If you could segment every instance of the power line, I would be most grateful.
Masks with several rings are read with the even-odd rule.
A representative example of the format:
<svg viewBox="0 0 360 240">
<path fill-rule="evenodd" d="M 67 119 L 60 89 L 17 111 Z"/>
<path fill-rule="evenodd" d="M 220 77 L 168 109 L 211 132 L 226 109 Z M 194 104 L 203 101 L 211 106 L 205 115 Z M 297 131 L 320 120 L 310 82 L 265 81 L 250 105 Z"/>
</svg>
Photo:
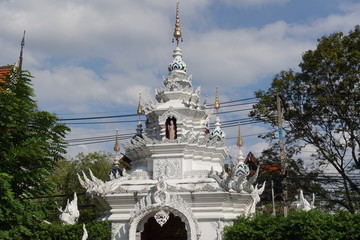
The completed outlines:
<svg viewBox="0 0 360 240">
<path fill-rule="evenodd" d="M 140 121 L 138 120 L 128 120 L 126 121 L 113 121 L 97 122 L 66 122 L 63 124 L 70 125 L 82 125 L 99 124 L 106 124 L 123 123 L 134 123 Z M 142 119 L 141 121 L 146 121 Z"/>
<path fill-rule="evenodd" d="M 249 103 L 235 104 L 227 105 L 223 106 L 225 105 L 221 105 L 221 108 L 225 108 L 229 107 L 238 106 L 246 105 L 258 103 L 256 102 L 251 102 Z M 211 109 L 214 107 L 208 107 L 205 109 Z"/>
<path fill-rule="evenodd" d="M 261 121 L 257 121 L 256 120 L 252 121 L 242 122 L 239 124 L 240 123 L 225 124 L 220 127 L 222 128 L 226 128 L 235 127 L 241 125 L 239 126 L 246 125 L 260 123 L 261 123 Z"/>
<path fill-rule="evenodd" d="M 120 115 L 106 116 L 92 117 L 76 118 L 59 119 L 57 120 L 60 121 L 70 121 L 85 120 L 98 119 L 113 118 L 130 117 L 139 116 L 136 114 L 126 114 L 124 115 Z"/>
<path fill-rule="evenodd" d="M 113 142 L 115 139 L 115 134 L 113 135 L 108 135 L 96 137 L 81 138 L 71 139 L 67 140 L 67 142 L 70 143 L 66 146 L 70 147 L 82 145 L 95 144 L 100 143 Z M 135 135 L 135 133 L 130 133 L 128 134 L 119 134 L 119 140 L 125 140 L 129 139 Z M 241 136 L 244 137 L 248 137 L 263 134 L 265 133 L 255 133 L 257 134 L 252 134 Z M 234 138 L 226 138 L 229 139 L 233 139 L 237 137 L 232 137 Z M 242 125 L 247 125 L 246 123 Z M 235 125 L 238 126 L 238 125 L 239 124 Z"/>
<path fill-rule="evenodd" d="M 218 112 L 219 116 L 221 114 L 224 114 L 236 112 L 247 111 L 252 110 L 252 108 L 247 108 L 249 109 L 243 109 L 230 111 Z"/>
<path fill-rule="evenodd" d="M 115 139 L 115 135 L 113 134 L 114 135 L 110 135 L 95 137 L 84 138 L 70 139 L 66 141 L 71 143 L 74 142 L 75 142 L 91 140 L 91 141 L 96 140 L 103 140 L 109 138 Z M 135 134 L 123 134 L 119 135 L 120 139 L 122 136 L 123 138 L 126 137 L 130 137 L 134 135 Z"/>
<path fill-rule="evenodd" d="M 69 121 L 88 120 L 96 119 L 115 118 L 130 117 L 139 116 L 136 114 L 121 114 L 123 115 L 118 115 L 102 116 L 90 117 L 72 118 L 61 118 L 57 120 L 59 121 Z M 225 104 L 224 108 L 227 107 L 240 106 L 244 105 L 253 104 L 257 102 L 243 103 L 238 104 L 226 105 L 227 104 L 237 102 L 239 102 L 256 99 L 255 97 L 253 98 L 247 98 L 224 102 L 219 103 L 223 105 Z M 213 107 L 210 107 L 207 109 L 211 109 Z M 86 113 L 82 113 L 80 114 L 84 114 Z M 104 113 L 106 113 L 105 111 Z"/>
<path fill-rule="evenodd" d="M 256 133 L 252 134 L 242 135 L 242 138 L 251 137 L 252 136 L 256 136 L 269 133 L 270 132 L 263 132 L 259 133 Z M 236 139 L 239 137 L 235 136 L 237 137 L 228 137 L 225 139 Z"/>
<path fill-rule="evenodd" d="M 226 104 L 236 102 L 244 101 L 256 99 L 258 98 L 254 97 L 250 97 L 252 98 L 247 98 L 236 100 L 229 101 L 225 102 L 220 102 L 220 104 Z"/>
<path fill-rule="evenodd" d="M 104 121 L 84 122 L 65 122 L 62 124 L 71 125 L 81 125 L 100 124 L 105 124 L 124 123 L 134 123 L 139 121 L 139 119 L 135 120 L 130 120 L 110 121 Z M 122 115 L 106 116 L 96 117 L 82 118 L 62 119 L 57 120 L 59 121 L 74 121 L 89 120 L 115 118 L 127 117 L 131 117 L 138 116 L 137 114 L 130 114 L 128 115 Z M 234 110 L 230 111 L 218 112 L 219 115 L 222 114 L 232 113 L 246 111 L 252 110 L 252 108 L 247 108 L 249 109 L 242 109 Z M 140 119 L 140 121 L 145 121 L 145 119 Z"/>
</svg>

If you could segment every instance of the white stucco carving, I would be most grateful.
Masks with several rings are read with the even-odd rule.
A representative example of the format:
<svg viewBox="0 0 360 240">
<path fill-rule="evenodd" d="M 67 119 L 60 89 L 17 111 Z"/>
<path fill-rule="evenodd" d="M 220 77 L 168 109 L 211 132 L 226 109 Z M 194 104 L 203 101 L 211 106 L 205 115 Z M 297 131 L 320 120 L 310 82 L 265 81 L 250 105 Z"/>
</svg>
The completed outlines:
<svg viewBox="0 0 360 240">
<path fill-rule="evenodd" d="M 154 217 L 156 221 L 161 227 L 168 221 L 169 217 L 169 213 L 164 211 L 165 210 L 160 210 L 160 211 L 156 213 Z"/>
<path fill-rule="evenodd" d="M 175 117 L 177 119 L 178 123 L 184 119 L 184 116 L 178 112 L 174 110 L 174 109 L 171 105 L 166 112 L 165 112 L 160 116 L 159 117 L 159 123 L 162 124 L 160 123 L 165 123 L 166 119 L 170 117 L 171 119 L 171 117 Z"/>
<path fill-rule="evenodd" d="M 256 213 L 256 206 L 259 201 L 260 203 L 260 196 L 263 192 L 265 187 L 266 182 L 264 182 L 261 188 L 256 187 L 259 185 L 256 185 L 254 189 L 251 193 L 252 200 L 251 205 L 250 207 L 247 215 L 252 215 Z"/>
<path fill-rule="evenodd" d="M 125 173 L 122 174 L 126 175 L 121 178 L 114 179 L 110 181 L 106 182 L 103 182 L 102 180 L 95 177 L 90 169 L 89 170 L 91 180 L 87 177 L 85 173 L 83 171 L 82 173 L 84 180 L 77 174 L 80 184 L 86 189 L 86 193 L 92 197 L 102 196 L 108 193 L 112 192 L 120 186 L 122 182 L 130 178 L 130 175 L 129 175 Z"/>
<path fill-rule="evenodd" d="M 222 240 L 223 238 L 223 231 L 225 226 L 229 226 L 232 225 L 232 222 L 229 222 L 219 219 L 218 220 L 212 223 L 212 225 L 214 229 L 216 232 L 216 240 Z"/>
<path fill-rule="evenodd" d="M 87 230 L 85 226 L 85 224 L 83 224 L 83 228 L 84 234 L 83 232 L 82 240 L 87 240 L 88 238 L 88 234 Z"/>
<path fill-rule="evenodd" d="M 247 175 L 245 174 L 238 176 L 235 175 L 236 170 L 236 166 L 234 166 L 231 170 L 229 174 L 228 174 L 224 171 L 223 171 L 219 174 L 215 171 L 212 168 L 209 174 L 209 177 L 214 178 L 222 188 L 226 191 L 234 190 L 235 191 L 239 193 L 243 192 L 244 191 L 251 194 L 254 190 L 254 185 L 257 179 L 259 172 L 259 166 L 257 169 L 256 173 L 251 177 L 247 181 Z"/>
<path fill-rule="evenodd" d="M 154 173 L 153 178 L 156 179 L 160 177 L 161 176 L 163 176 L 167 178 L 181 178 L 181 176 L 182 168 L 180 159 L 167 159 L 161 160 L 155 160 L 154 163 Z"/>
<path fill-rule="evenodd" d="M 73 200 L 69 202 L 69 198 L 67 201 L 67 204 L 64 209 L 60 208 L 59 209 L 59 210 L 61 213 L 59 217 L 61 221 L 65 224 L 69 224 L 72 225 L 76 224 L 78 219 L 80 215 L 77 204 L 77 196 L 75 192 L 74 194 L 74 198 Z"/>
<path fill-rule="evenodd" d="M 135 239 L 136 234 L 137 230 L 142 230 L 144 225 L 149 217 L 154 216 L 160 211 L 171 212 L 176 216 L 180 217 L 185 224 L 186 229 L 188 234 L 188 239 L 198 239 L 198 236 L 200 236 L 200 230 L 198 225 L 197 220 L 193 214 L 191 209 L 186 202 L 178 195 L 170 195 L 167 191 L 167 184 L 163 179 L 159 179 L 159 180 L 156 186 L 148 195 L 144 197 L 136 204 L 135 209 L 131 216 L 130 220 L 129 239 Z"/>
<path fill-rule="evenodd" d="M 298 209 L 305 211 L 309 211 L 316 208 L 315 205 L 315 194 L 312 194 L 312 200 L 310 204 L 305 198 L 301 189 L 299 189 L 299 194 L 298 201 L 296 203 L 297 210 Z"/>
</svg>

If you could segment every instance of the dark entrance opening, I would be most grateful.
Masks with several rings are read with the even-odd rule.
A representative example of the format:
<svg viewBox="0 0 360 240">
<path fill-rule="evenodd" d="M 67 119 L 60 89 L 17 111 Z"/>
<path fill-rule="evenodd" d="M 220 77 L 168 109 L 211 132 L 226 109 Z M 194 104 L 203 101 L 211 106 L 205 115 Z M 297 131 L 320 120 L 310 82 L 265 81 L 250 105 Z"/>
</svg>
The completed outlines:
<svg viewBox="0 0 360 240">
<path fill-rule="evenodd" d="M 185 228 L 185 223 L 181 221 L 181 218 L 173 215 L 172 213 L 168 214 L 170 215 L 168 221 L 161 227 L 156 221 L 154 217 L 149 218 L 147 222 L 144 226 L 144 230 L 141 234 L 141 240 L 187 240 L 187 232 Z"/>
</svg>

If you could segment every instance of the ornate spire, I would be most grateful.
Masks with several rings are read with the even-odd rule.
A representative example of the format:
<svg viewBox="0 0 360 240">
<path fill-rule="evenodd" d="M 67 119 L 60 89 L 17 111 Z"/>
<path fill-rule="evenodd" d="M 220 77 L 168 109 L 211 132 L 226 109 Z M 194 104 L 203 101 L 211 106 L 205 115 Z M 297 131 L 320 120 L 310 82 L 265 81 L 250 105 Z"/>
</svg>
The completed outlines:
<svg viewBox="0 0 360 240">
<path fill-rule="evenodd" d="M 248 165 L 244 163 L 245 159 L 243 155 L 242 149 L 243 143 L 241 136 L 240 129 L 240 123 L 238 129 L 238 134 L 237 145 L 239 148 L 238 152 L 237 161 L 235 168 L 235 175 L 237 176 L 241 176 L 245 174 L 246 177 L 250 172 Z"/>
<path fill-rule="evenodd" d="M 240 130 L 240 125 L 239 123 L 238 132 L 237 145 L 239 148 L 237 160 L 239 162 L 237 163 L 244 162 L 245 158 L 244 160 L 243 154 L 241 148 L 243 145 L 243 143 Z"/>
<path fill-rule="evenodd" d="M 174 72 L 172 71 L 181 72 L 186 75 L 187 67 L 186 63 L 182 60 L 182 55 L 181 51 L 179 47 L 176 47 L 173 52 L 173 60 L 169 63 L 168 68 L 169 73 Z"/>
<path fill-rule="evenodd" d="M 211 131 L 210 138 L 210 139 L 214 139 L 215 138 L 219 141 L 225 138 L 226 136 L 225 131 L 224 133 L 220 127 L 221 126 L 219 117 L 217 116 L 215 120 L 215 125 L 214 123 L 215 128 L 214 129 L 212 133 Z"/>
<path fill-rule="evenodd" d="M 243 155 L 242 149 L 243 143 L 241 136 L 240 129 L 240 123 L 239 125 L 238 131 L 238 135 L 237 146 L 239 147 L 237 159 L 237 163 L 235 167 L 235 175 L 237 176 L 241 176 L 245 174 L 246 177 L 250 172 L 248 165 L 244 163 L 245 159 Z"/>
<path fill-rule="evenodd" d="M 18 71 L 21 72 L 22 68 L 23 56 L 23 51 L 25 43 L 25 32 L 26 34 L 25 29 L 24 31 L 21 43 L 21 47 L 20 51 L 19 60 L 15 63 L 15 67 L 16 66 Z"/>
<path fill-rule="evenodd" d="M 243 141 L 241 135 L 240 128 L 240 124 L 239 122 L 238 131 L 237 146 L 240 147 L 244 146 L 243 145 Z"/>
<path fill-rule="evenodd" d="M 115 145 L 114 146 L 115 155 L 114 159 L 113 166 L 112 170 L 109 172 L 109 176 L 111 180 L 113 180 L 121 177 L 122 175 L 122 173 L 120 169 L 119 164 L 121 160 L 120 153 L 119 155 L 120 148 L 118 138 L 118 129 L 116 129 Z"/>
<path fill-rule="evenodd" d="M 178 47 L 179 43 L 179 39 L 181 39 L 181 43 L 183 40 L 180 26 L 179 9 L 179 1 L 177 1 L 176 12 L 176 19 L 174 28 L 173 39 L 172 41 L 174 42 L 174 39 L 176 39 L 177 45 Z"/>
<path fill-rule="evenodd" d="M 219 99 L 218 92 L 218 87 L 216 87 L 216 91 L 215 100 L 214 107 L 216 110 L 217 111 L 220 107 Z"/>
<path fill-rule="evenodd" d="M 114 150 L 116 153 L 117 154 L 120 150 L 120 148 L 118 138 L 118 129 L 116 129 L 116 136 L 115 141 Z"/>
<path fill-rule="evenodd" d="M 140 137 L 143 138 L 142 133 L 143 129 L 142 128 L 142 124 L 140 119 L 140 115 L 144 112 L 143 111 L 141 103 L 141 92 L 139 92 L 139 99 L 137 112 L 138 116 L 138 122 L 136 132 L 137 130 L 137 132 L 133 138 L 134 139 L 136 139 L 136 137 Z"/>
<path fill-rule="evenodd" d="M 139 92 L 139 97 L 138 104 L 137 113 L 139 116 L 139 121 L 140 119 L 140 115 L 141 115 L 143 111 L 141 103 L 141 92 Z"/>
</svg>

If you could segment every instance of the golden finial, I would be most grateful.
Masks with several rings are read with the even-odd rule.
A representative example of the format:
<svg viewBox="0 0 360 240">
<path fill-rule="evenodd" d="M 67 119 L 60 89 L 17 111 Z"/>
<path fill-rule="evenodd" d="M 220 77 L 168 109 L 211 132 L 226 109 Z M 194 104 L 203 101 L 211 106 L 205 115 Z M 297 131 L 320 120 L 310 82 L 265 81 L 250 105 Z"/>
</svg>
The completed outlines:
<svg viewBox="0 0 360 240">
<path fill-rule="evenodd" d="M 177 1 L 176 12 L 176 20 L 174 29 L 173 38 L 174 36 L 173 40 L 174 42 L 174 38 L 175 38 L 177 42 L 177 46 L 179 44 L 179 40 L 180 38 L 182 42 L 183 40 L 180 26 L 179 9 L 179 1 Z"/>
<path fill-rule="evenodd" d="M 115 141 L 114 150 L 117 154 L 120 150 L 120 148 L 118 140 L 118 129 L 116 129 L 116 136 Z"/>
<path fill-rule="evenodd" d="M 141 92 L 139 92 L 139 98 L 137 112 L 138 115 L 141 115 L 143 111 L 141 103 Z"/>
<path fill-rule="evenodd" d="M 215 100 L 214 107 L 217 111 L 220 107 L 219 99 L 218 92 L 218 87 L 216 87 L 216 91 Z"/>
<path fill-rule="evenodd" d="M 240 123 L 238 129 L 238 133 L 237 146 L 239 147 L 243 146 L 243 142 L 240 131 Z"/>
</svg>

